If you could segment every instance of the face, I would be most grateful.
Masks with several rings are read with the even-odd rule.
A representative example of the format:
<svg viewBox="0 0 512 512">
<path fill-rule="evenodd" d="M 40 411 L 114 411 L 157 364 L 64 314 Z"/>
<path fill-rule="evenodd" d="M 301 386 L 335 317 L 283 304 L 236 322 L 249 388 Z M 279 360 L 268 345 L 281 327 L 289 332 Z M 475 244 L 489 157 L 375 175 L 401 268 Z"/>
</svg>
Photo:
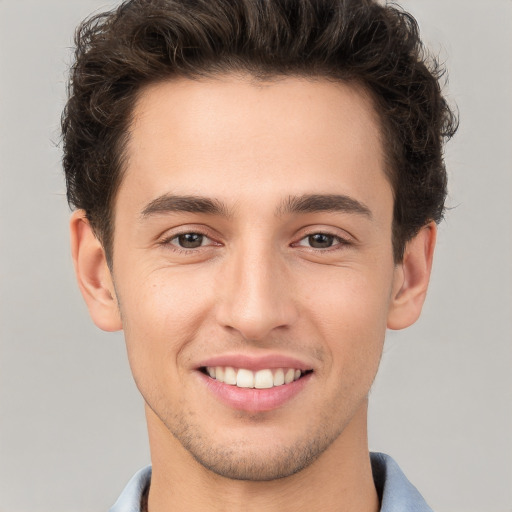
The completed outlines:
<svg viewBox="0 0 512 512">
<path fill-rule="evenodd" d="M 365 415 L 367 395 L 378 367 L 387 323 L 399 277 L 393 258 L 391 230 L 394 195 L 385 175 L 378 123 L 370 101 L 356 86 L 292 78 L 263 83 L 248 78 L 227 76 L 203 81 L 177 80 L 150 86 L 143 92 L 136 106 L 127 152 L 127 167 L 115 204 L 113 279 L 134 378 L 148 406 L 149 429 L 184 447 L 186 453 L 217 474 L 237 479 L 264 480 L 291 475 L 312 463 L 354 432 L 351 426 Z"/>
</svg>

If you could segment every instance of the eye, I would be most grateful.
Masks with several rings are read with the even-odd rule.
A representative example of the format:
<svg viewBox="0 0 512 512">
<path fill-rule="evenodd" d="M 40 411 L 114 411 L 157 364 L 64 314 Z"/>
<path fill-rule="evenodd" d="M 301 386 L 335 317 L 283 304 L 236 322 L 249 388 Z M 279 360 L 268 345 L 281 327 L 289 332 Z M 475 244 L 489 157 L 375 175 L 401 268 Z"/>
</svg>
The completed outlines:
<svg viewBox="0 0 512 512">
<path fill-rule="evenodd" d="M 195 249 L 209 244 L 211 241 L 208 237 L 200 233 L 188 232 L 190 233 L 183 233 L 175 236 L 169 240 L 169 243 L 184 249 Z"/>
<path fill-rule="evenodd" d="M 315 249 L 328 249 L 334 246 L 339 245 L 345 245 L 349 242 L 345 240 L 338 236 L 325 233 L 314 233 L 307 236 L 300 240 L 297 244 L 298 246 L 309 247 Z"/>
</svg>

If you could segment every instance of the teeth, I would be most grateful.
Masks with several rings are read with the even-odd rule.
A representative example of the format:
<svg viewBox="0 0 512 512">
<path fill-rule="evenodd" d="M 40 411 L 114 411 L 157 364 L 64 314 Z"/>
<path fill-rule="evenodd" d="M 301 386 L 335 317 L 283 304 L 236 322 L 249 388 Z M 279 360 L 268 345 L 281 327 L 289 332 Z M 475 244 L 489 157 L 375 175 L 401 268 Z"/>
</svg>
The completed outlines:
<svg viewBox="0 0 512 512">
<path fill-rule="evenodd" d="M 254 387 L 259 389 L 263 389 L 272 388 L 274 385 L 274 381 L 272 371 L 267 369 L 268 370 L 261 370 L 255 373 L 254 382 Z M 240 369 L 239 374 L 241 370 Z"/>
<path fill-rule="evenodd" d="M 288 384 L 300 378 L 303 372 L 301 370 L 292 368 L 264 369 L 254 372 L 247 369 L 236 369 L 232 367 L 207 367 L 206 371 L 209 376 L 217 381 L 243 388 L 268 389 L 277 386 Z"/>
<path fill-rule="evenodd" d="M 239 369 L 237 374 L 236 383 L 237 387 L 252 388 L 254 387 L 254 380 L 255 380 L 253 372 L 245 369 Z"/>
<path fill-rule="evenodd" d="M 285 384 L 289 384 L 289 383 L 293 382 L 295 374 L 295 370 L 293 369 L 289 369 L 286 371 L 285 378 Z"/>
<path fill-rule="evenodd" d="M 224 373 L 224 383 L 231 385 L 236 385 L 237 381 L 237 373 L 234 368 L 230 367 L 226 367 Z"/>
<path fill-rule="evenodd" d="M 278 386 L 283 385 L 285 382 L 285 378 L 283 369 L 278 369 L 275 373 L 273 377 L 273 385 Z"/>
</svg>

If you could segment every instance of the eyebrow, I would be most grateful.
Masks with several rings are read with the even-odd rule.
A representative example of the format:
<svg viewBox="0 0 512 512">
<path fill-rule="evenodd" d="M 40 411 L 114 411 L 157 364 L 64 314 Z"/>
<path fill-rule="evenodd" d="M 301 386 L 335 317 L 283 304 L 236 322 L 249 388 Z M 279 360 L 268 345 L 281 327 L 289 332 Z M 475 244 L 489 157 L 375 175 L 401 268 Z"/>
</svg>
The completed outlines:
<svg viewBox="0 0 512 512">
<path fill-rule="evenodd" d="M 278 210 L 278 214 L 300 213 L 307 214 L 305 213 L 330 212 L 337 212 L 363 215 L 371 219 L 372 215 L 371 210 L 363 203 L 347 195 L 329 194 L 325 195 L 321 194 L 309 194 L 300 196 L 289 196 L 283 203 Z"/>
<path fill-rule="evenodd" d="M 225 204 L 217 200 L 199 196 L 183 196 L 168 194 L 164 194 L 147 204 L 141 213 L 141 217 L 144 218 L 158 214 L 174 212 L 202 213 L 212 215 L 218 215 L 226 217 L 230 216 L 229 210 Z"/>
<path fill-rule="evenodd" d="M 299 196 L 289 196 L 277 209 L 277 215 L 282 215 L 296 213 L 301 214 L 314 213 L 326 211 L 364 215 L 371 219 L 372 215 L 370 209 L 363 203 L 349 196 L 333 194 L 307 194 Z M 153 200 L 145 206 L 141 213 L 142 219 L 155 215 L 176 212 L 198 213 L 230 217 L 231 213 L 227 205 L 216 199 L 198 196 L 164 194 Z"/>
</svg>

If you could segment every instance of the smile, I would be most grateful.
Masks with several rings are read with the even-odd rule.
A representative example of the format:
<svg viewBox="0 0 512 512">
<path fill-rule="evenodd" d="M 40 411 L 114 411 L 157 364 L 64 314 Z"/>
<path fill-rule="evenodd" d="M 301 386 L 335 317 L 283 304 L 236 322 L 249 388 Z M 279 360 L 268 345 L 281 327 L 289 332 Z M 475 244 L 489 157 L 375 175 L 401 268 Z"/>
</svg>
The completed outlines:
<svg viewBox="0 0 512 512">
<path fill-rule="evenodd" d="M 291 368 L 261 369 L 257 371 L 253 371 L 243 368 L 236 368 L 228 366 L 210 366 L 202 368 L 202 371 L 217 381 L 222 383 L 241 388 L 267 389 L 292 383 L 311 371 L 304 371 L 299 369 Z"/>
</svg>

